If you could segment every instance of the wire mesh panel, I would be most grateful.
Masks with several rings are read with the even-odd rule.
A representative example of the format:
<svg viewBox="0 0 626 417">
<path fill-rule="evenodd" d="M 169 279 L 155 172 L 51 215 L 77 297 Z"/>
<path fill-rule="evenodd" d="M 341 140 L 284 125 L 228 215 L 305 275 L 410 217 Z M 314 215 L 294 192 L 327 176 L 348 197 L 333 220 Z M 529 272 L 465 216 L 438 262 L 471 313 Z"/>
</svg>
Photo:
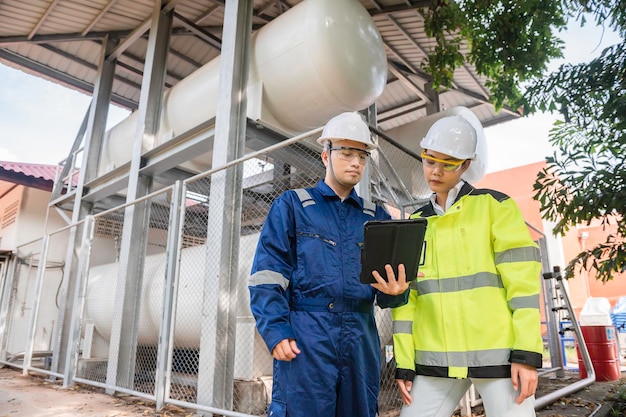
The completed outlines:
<svg viewBox="0 0 626 417">
<path fill-rule="evenodd" d="M 67 228 L 48 235 L 45 251 L 42 255 L 40 278 L 40 287 L 37 296 L 37 302 L 32 321 L 34 328 L 32 346 L 33 346 L 31 366 L 43 371 L 50 370 L 54 355 L 54 341 L 58 340 L 65 324 L 58 321 L 63 316 L 58 313 L 64 309 L 67 301 L 67 294 L 63 286 L 66 250 L 71 229 Z"/>
<path fill-rule="evenodd" d="M 226 334 L 227 328 L 221 326 L 218 319 L 220 300 L 219 272 L 223 266 L 222 244 L 220 226 L 211 221 L 211 209 L 222 203 L 221 196 L 212 196 L 211 191 L 222 178 L 219 171 L 187 181 L 184 190 L 184 218 L 181 229 L 181 248 L 173 342 L 169 394 L 171 400 L 195 403 L 202 406 L 219 406 L 212 401 L 217 381 L 215 375 L 225 371 L 232 372 L 232 411 L 254 415 L 265 415 L 270 400 L 272 384 L 272 357 L 256 330 L 254 319 L 250 311 L 247 283 L 259 235 L 272 202 L 283 192 L 290 189 L 312 187 L 325 176 L 325 168 L 320 157 L 321 148 L 309 137 L 299 142 L 290 143 L 256 154 L 242 162 L 239 167 L 242 172 L 242 202 L 237 263 L 232 267 L 237 284 L 232 308 L 236 309 L 236 324 L 233 336 Z M 407 217 L 418 205 L 423 203 L 428 193 L 425 182 L 415 185 L 421 177 L 421 162 L 393 144 L 380 139 L 381 148 L 372 155 L 371 169 L 372 199 L 378 204 L 384 205 L 394 218 Z M 381 411 L 399 408 L 400 402 L 393 378 L 394 370 L 390 310 L 375 309 L 381 335 L 383 363 L 383 386 L 381 392 Z M 225 340 L 235 340 L 234 346 L 230 346 L 235 359 L 232 369 L 224 369 L 222 364 L 215 361 L 216 346 Z"/>
<path fill-rule="evenodd" d="M 406 218 L 427 201 L 430 191 L 424 179 L 421 161 L 418 157 L 390 140 L 379 137 L 379 151 L 372 155 L 372 197 L 377 203 L 382 204 L 394 218 Z M 393 349 L 393 333 L 390 309 L 382 309 L 375 307 L 375 313 L 382 349 L 382 356 L 381 383 L 379 397 L 379 415 L 388 417 L 397 415 L 402 405 L 395 382 L 395 365 Z"/>
<path fill-rule="evenodd" d="M 106 383 L 126 390 L 153 395 L 155 390 L 155 377 L 160 329 L 162 324 L 162 307 L 165 282 L 166 256 L 170 219 L 169 190 L 164 190 L 125 207 L 108 211 L 95 216 L 94 234 L 89 261 L 84 310 L 81 331 L 81 346 L 76 377 L 86 382 Z M 141 211 L 143 220 L 133 227 L 124 228 L 125 224 L 135 211 Z M 132 238 L 141 234 L 141 239 Z"/>
<path fill-rule="evenodd" d="M 259 234 L 270 206 L 274 199 L 287 189 L 312 186 L 324 175 L 324 168 L 315 145 L 307 142 L 293 144 L 260 154 L 241 163 L 243 193 L 240 226 L 238 233 L 237 263 L 233 267 L 236 284 L 236 293 L 231 304 L 236 320 L 234 335 L 225 334 L 229 330 L 220 324 L 218 306 L 223 295 L 219 282 L 219 273 L 223 260 L 220 228 L 225 219 L 217 227 L 211 219 L 211 205 L 219 205 L 221 197 L 211 195 L 211 190 L 219 188 L 220 172 L 185 183 L 185 205 L 181 239 L 180 272 L 178 282 L 170 395 L 172 399 L 196 402 L 205 406 L 219 406 L 213 399 L 213 392 L 218 381 L 214 376 L 224 371 L 223 364 L 214 361 L 216 347 L 225 340 L 236 341 L 229 348 L 234 356 L 233 368 L 228 370 L 232 374 L 232 411 L 257 415 L 265 414 L 271 389 L 272 358 L 255 330 L 255 324 L 249 308 L 247 282 Z M 206 322 L 201 324 L 200 317 Z"/>
<path fill-rule="evenodd" d="M 183 184 L 182 198 L 169 187 L 131 203 L 93 216 L 93 232 L 87 254 L 81 254 L 84 265 L 84 302 L 80 324 L 80 340 L 75 380 L 153 398 L 162 390 L 168 401 L 202 409 L 209 408 L 255 416 L 266 415 L 272 388 L 272 358 L 256 329 L 249 305 L 248 280 L 259 235 L 272 202 L 286 190 L 313 186 L 325 176 L 325 168 L 320 157 L 321 149 L 312 137 L 289 140 L 226 166 L 190 179 Z M 371 199 L 388 210 L 394 218 L 406 217 L 425 201 L 428 192 L 421 176 L 421 161 L 400 147 L 381 138 L 379 150 L 373 153 L 369 167 Z M 393 378 L 394 368 L 390 311 L 375 308 L 381 341 L 383 362 L 380 402 L 381 413 L 397 410 L 400 404 Z M 19 321 L 20 307 L 32 304 L 32 295 L 24 287 L 36 270 L 28 262 L 39 249 L 35 244 L 20 251 L 21 262 L 14 283 L 13 322 Z M 231 172 L 239 174 L 242 190 L 234 189 L 230 200 L 223 194 L 231 192 L 225 185 Z M 47 293 L 52 294 L 59 284 L 51 265 L 45 276 Z M 24 349 L 26 343 L 15 336 L 7 342 L 13 353 Z M 67 247 L 67 236 L 50 234 L 51 245 Z M 43 328 L 47 318 L 57 315 L 46 315 L 37 320 L 37 327 Z M 53 330 L 42 330 L 35 337 L 42 339 Z M 42 344 L 34 348 L 44 350 L 48 345 Z M 156 379 L 163 369 L 165 378 Z M 237 221 L 229 216 L 237 212 Z M 20 293 L 31 298 L 17 297 Z"/>
<path fill-rule="evenodd" d="M 372 194 L 374 199 L 378 198 L 394 218 L 405 218 L 419 207 L 426 203 L 431 192 L 424 178 L 421 160 L 417 155 L 390 140 L 380 137 L 378 142 L 379 150 L 372 155 Z"/>
<path fill-rule="evenodd" d="M 36 293 L 37 271 L 40 262 L 42 243 L 41 239 L 18 247 L 14 259 L 14 271 L 9 294 L 6 313 L 6 320 L 3 351 L 5 362 L 14 366 L 22 367 L 28 344 L 28 334 L 30 326 L 31 316 L 36 300 Z M 44 350 L 49 347 L 45 339 L 40 339 L 33 348 Z"/>
</svg>

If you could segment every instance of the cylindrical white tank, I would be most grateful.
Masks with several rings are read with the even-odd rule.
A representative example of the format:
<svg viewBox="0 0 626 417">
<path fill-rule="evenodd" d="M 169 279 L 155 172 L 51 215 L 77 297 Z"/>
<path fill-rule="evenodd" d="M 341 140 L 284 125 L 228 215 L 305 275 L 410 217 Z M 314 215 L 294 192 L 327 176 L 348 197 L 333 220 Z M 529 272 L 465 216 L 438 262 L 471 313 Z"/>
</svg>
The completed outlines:
<svg viewBox="0 0 626 417">
<path fill-rule="evenodd" d="M 298 134 L 322 125 L 333 116 L 345 111 L 357 111 L 368 107 L 382 94 L 387 78 L 387 65 L 383 43 L 375 24 L 365 8 L 356 0 L 304 0 L 253 34 L 251 41 L 249 87 L 262 85 L 261 107 L 270 120 L 267 126 L 277 126 L 283 131 Z M 220 58 L 217 57 L 175 85 L 164 97 L 161 130 L 153 145 L 144 143 L 145 151 L 164 142 L 215 116 L 219 83 Z M 104 151 L 101 174 L 130 160 L 136 123 L 129 117 L 119 124 L 132 124 L 132 128 L 114 127 L 105 140 L 105 147 L 116 149 Z"/>
<path fill-rule="evenodd" d="M 178 289 L 178 300 L 174 333 L 176 346 L 187 348 L 198 348 L 201 331 L 201 320 L 197 319 L 202 309 L 202 298 L 204 287 L 204 277 L 207 249 L 205 245 L 184 249 L 181 253 L 180 271 Z M 141 293 L 140 320 L 138 328 L 138 344 L 143 345 L 156 345 L 158 341 L 162 307 L 163 287 L 165 276 L 165 254 L 147 255 L 144 264 L 144 280 Z M 115 295 L 118 269 L 117 264 L 107 264 L 90 268 L 88 287 L 85 306 L 85 318 L 93 322 L 98 333 L 107 340 L 110 340 L 115 304 Z M 207 283 L 216 287 L 208 293 L 218 294 L 217 282 Z M 216 264 L 208 270 L 216 270 Z"/>
<path fill-rule="evenodd" d="M 264 92 L 263 103 L 280 123 L 287 129 L 296 132 L 303 132 L 320 126 L 338 113 L 364 109 L 374 102 L 383 92 L 387 79 L 387 61 L 382 40 L 371 17 L 365 8 L 357 0 L 305 0 L 258 32 L 252 44 L 252 74 L 263 83 Z"/>
</svg>

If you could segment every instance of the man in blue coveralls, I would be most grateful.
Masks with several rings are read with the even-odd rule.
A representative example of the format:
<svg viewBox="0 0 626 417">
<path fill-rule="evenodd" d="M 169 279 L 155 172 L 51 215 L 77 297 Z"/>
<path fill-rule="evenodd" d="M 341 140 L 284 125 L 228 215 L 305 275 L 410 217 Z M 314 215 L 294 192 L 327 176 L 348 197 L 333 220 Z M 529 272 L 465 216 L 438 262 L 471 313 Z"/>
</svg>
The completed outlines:
<svg viewBox="0 0 626 417">
<path fill-rule="evenodd" d="M 381 360 L 381 349 L 373 311 L 374 300 L 380 307 L 392 307 L 403 302 L 404 297 L 395 297 L 408 289 L 403 265 L 398 266 L 398 278 L 390 266 L 386 268 L 387 281 L 374 271 L 377 283 L 370 285 L 360 283 L 360 248 L 363 241 L 363 224 L 369 220 L 387 220 L 391 217 L 383 208 L 359 197 L 353 188 L 361 179 L 371 151 L 377 146 L 372 142 L 369 128 L 358 113 L 347 112 L 336 116 L 326 124 L 318 141 L 323 147 L 321 157 L 326 169 L 325 178 L 312 188 L 286 191 L 273 202 L 260 236 L 249 281 L 251 309 L 256 319 L 257 328 L 274 357 L 272 400 L 268 412 L 270 417 L 373 417 L 377 415 Z"/>
</svg>

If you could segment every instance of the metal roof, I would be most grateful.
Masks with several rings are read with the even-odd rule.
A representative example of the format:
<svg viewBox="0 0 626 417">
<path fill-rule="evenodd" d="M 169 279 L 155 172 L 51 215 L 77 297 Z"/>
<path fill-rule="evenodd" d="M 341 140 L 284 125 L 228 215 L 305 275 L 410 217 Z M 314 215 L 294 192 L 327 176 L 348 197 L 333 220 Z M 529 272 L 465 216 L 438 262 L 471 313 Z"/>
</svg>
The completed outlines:
<svg viewBox="0 0 626 417">
<path fill-rule="evenodd" d="M 97 65 L 102 38 L 107 35 L 117 37 L 125 41 L 125 48 L 118 57 L 113 90 L 112 102 L 132 110 L 137 109 L 147 45 L 147 33 L 154 7 L 153 0 L 0 0 L 0 62 L 10 66 L 90 94 L 97 79 Z M 379 127 L 385 130 L 414 121 L 426 115 L 426 107 L 429 97 L 425 87 L 431 78 L 420 68 L 434 42 L 425 35 L 423 18 L 419 9 L 428 6 L 429 0 L 359 0 L 373 18 L 383 40 L 388 61 L 388 80 L 385 90 L 376 102 Z M 220 54 L 221 40 L 225 0 L 163 0 L 163 9 L 174 10 L 174 19 L 164 87 L 169 88 Z M 519 117 L 519 113 L 506 108 L 497 113 L 488 101 L 489 94 L 483 77 L 479 77 L 471 65 L 467 64 L 456 70 L 453 89 L 439 93 L 440 110 L 461 105 L 472 109 L 485 127 Z M 258 29 L 300 2 L 302 0 L 254 0 L 253 30 Z"/>
<path fill-rule="evenodd" d="M 58 167 L 54 165 L 36 164 L 0 161 L 0 197 L 10 190 L 15 184 L 22 185 L 47 191 L 51 191 L 57 174 Z"/>
</svg>

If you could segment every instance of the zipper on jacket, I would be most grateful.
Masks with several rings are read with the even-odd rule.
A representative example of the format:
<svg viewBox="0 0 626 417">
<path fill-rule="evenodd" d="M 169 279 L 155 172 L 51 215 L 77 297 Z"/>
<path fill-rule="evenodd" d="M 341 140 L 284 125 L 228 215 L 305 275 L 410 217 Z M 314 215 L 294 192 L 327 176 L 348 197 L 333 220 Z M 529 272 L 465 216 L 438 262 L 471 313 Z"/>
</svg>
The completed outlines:
<svg viewBox="0 0 626 417">
<path fill-rule="evenodd" d="M 317 234 L 313 234 L 307 233 L 298 232 L 298 234 L 305 237 L 316 238 L 320 240 L 333 246 L 335 246 L 338 244 L 337 243 L 329 239 L 324 238 L 321 236 Z"/>
</svg>

